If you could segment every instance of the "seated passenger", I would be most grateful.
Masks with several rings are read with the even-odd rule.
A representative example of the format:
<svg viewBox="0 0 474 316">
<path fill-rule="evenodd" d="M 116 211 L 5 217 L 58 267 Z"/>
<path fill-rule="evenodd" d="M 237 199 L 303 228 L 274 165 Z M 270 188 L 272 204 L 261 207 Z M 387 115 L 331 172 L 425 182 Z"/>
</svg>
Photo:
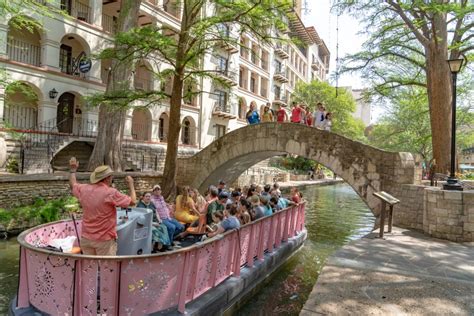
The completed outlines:
<svg viewBox="0 0 474 316">
<path fill-rule="evenodd" d="M 179 221 L 188 224 L 192 223 L 199 219 L 199 213 L 195 206 L 194 202 L 189 193 L 189 186 L 184 186 L 181 191 L 181 195 L 176 196 L 175 218 Z"/>
<path fill-rule="evenodd" d="M 255 219 L 257 219 L 261 218 L 265 216 L 265 210 L 260 204 L 260 198 L 258 195 L 254 195 L 250 198 L 250 202 L 252 205 L 252 209 L 255 215 Z"/>
<path fill-rule="evenodd" d="M 237 205 L 233 204 L 232 204 L 229 209 L 225 211 L 226 215 L 226 218 L 220 222 L 216 231 L 207 234 L 207 238 L 208 236 L 210 238 L 215 236 L 218 234 L 223 233 L 226 231 L 238 228 L 240 227 L 240 222 L 236 216 L 237 214 Z"/>
<path fill-rule="evenodd" d="M 244 199 L 243 199 L 237 204 L 238 208 L 238 214 L 237 216 L 240 222 L 241 226 L 251 222 L 251 216 L 249 212 L 249 208 L 251 208 L 250 202 L 249 204 L 248 201 Z"/>
<path fill-rule="evenodd" d="M 269 200 L 270 196 L 265 196 L 261 195 L 260 198 L 261 207 L 264 209 L 264 216 L 269 216 L 273 214 L 273 212 L 272 208 L 269 203 Z"/>
<path fill-rule="evenodd" d="M 209 202 L 207 209 L 207 224 L 210 225 L 215 222 L 214 221 L 212 217 L 212 216 L 215 212 L 219 211 L 223 212 L 228 198 L 228 194 L 225 192 L 218 194 L 217 188 L 213 186 L 210 190 L 210 195 L 211 199 L 207 202 Z"/>
<path fill-rule="evenodd" d="M 183 225 L 170 215 L 170 207 L 165 201 L 161 193 L 161 187 L 158 185 L 154 185 L 152 193 L 151 200 L 155 207 L 159 218 L 167 228 L 170 240 L 173 241 L 174 238 L 184 230 L 184 225 Z"/>
<path fill-rule="evenodd" d="M 149 209 L 153 211 L 152 229 L 152 233 L 153 251 L 161 251 L 170 249 L 171 245 L 171 240 L 170 242 L 168 231 L 165 225 L 161 221 L 158 217 L 156 213 L 156 209 L 155 205 L 151 201 L 151 192 L 146 192 L 142 195 L 141 199 L 137 205 L 138 208 L 144 208 Z"/>
<path fill-rule="evenodd" d="M 196 208 L 200 214 L 203 214 L 206 210 L 205 208 L 207 203 L 206 199 L 202 196 L 196 188 L 194 188 L 190 190 L 190 195 L 193 200 L 196 207 Z"/>
</svg>

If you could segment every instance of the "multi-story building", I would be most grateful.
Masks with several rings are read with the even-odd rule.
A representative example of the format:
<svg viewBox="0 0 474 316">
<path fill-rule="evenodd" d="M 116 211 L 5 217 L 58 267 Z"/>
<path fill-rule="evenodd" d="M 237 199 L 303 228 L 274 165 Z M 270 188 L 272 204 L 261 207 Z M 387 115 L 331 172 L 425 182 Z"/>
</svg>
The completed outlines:
<svg viewBox="0 0 474 316">
<path fill-rule="evenodd" d="M 18 28 L 14 22 L 17 16 L 8 16 L 0 21 L 0 67 L 6 70 L 8 81 L 18 83 L 0 88 L 0 151 L 6 149 L 11 156 L 17 158 L 47 151 L 46 166 L 57 164 L 77 146 L 85 157 L 90 154 L 98 126 L 98 110 L 87 106 L 84 97 L 105 91 L 111 62 L 104 60 L 87 58 L 113 45 L 114 25 L 118 16 L 119 2 L 115 0 L 61 0 L 49 3 L 66 12 L 68 16 L 55 14 L 44 17 L 28 12 L 21 13 L 41 23 L 42 28 L 31 31 Z M 231 88 L 220 86 L 208 78 L 185 90 L 196 89 L 207 92 L 184 98 L 181 115 L 182 129 L 180 137 L 181 153 L 193 153 L 229 131 L 246 125 L 245 115 L 251 102 L 255 101 L 260 106 L 267 103 L 287 105 L 297 81 L 324 80 L 329 67 L 329 51 L 313 27 L 306 27 L 299 19 L 298 0 L 296 4 L 297 15 L 288 22 L 293 36 L 297 36 L 302 44 L 298 46 L 290 42 L 272 45 L 262 44 L 252 34 L 242 33 L 233 25 L 223 26 L 229 34 L 240 40 L 241 45 L 223 45 L 212 54 L 207 54 L 203 59 L 204 68 L 217 70 L 222 79 L 227 81 Z M 169 101 L 164 101 L 145 108 L 135 106 L 143 103 L 133 104 L 128 112 L 125 124 L 124 138 L 127 146 L 140 144 L 140 149 L 134 148 L 135 153 L 140 152 L 141 166 L 132 163 L 129 167 L 133 169 L 159 168 L 163 154 L 166 150 L 167 133 L 169 122 Z M 180 28 L 181 11 L 176 0 L 144 0 L 140 6 L 139 26 L 152 24 L 163 26 L 172 33 Z M 159 81 L 153 73 L 164 71 L 170 65 L 152 60 L 142 60 L 136 63 L 133 81 L 134 89 L 171 91 L 171 80 Z M 27 163 L 24 169 L 31 171 L 45 171 L 44 165 Z M 290 34 L 275 34 L 288 40 Z M 0 168 L 5 168 L 5 161 L 0 161 Z M 27 153 L 20 151 L 19 147 L 28 149 Z M 15 89 L 20 82 L 23 89 Z M 13 128 L 16 132 L 5 132 Z"/>
</svg>

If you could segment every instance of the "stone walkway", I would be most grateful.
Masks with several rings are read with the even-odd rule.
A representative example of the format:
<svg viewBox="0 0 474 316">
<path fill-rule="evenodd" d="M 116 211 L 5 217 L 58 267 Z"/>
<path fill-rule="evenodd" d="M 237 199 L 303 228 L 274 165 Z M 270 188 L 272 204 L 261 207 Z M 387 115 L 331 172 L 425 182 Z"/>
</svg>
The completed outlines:
<svg viewBox="0 0 474 316">
<path fill-rule="evenodd" d="M 309 297 L 300 314 L 301 316 L 314 315 L 474 315 L 474 243 L 457 243 L 430 238 L 418 232 L 394 227 L 393 233 L 385 233 L 384 239 L 378 239 L 378 231 L 347 245 L 331 256 L 322 271 Z"/>
</svg>

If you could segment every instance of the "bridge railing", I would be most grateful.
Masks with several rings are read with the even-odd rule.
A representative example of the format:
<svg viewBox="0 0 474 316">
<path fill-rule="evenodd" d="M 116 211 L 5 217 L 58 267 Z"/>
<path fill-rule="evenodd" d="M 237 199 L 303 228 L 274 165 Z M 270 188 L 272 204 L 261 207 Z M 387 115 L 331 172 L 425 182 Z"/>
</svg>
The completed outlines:
<svg viewBox="0 0 474 316">
<path fill-rule="evenodd" d="M 52 239 L 75 235 L 75 230 L 72 221 L 60 221 L 39 226 L 24 232 L 18 238 L 21 247 L 20 254 L 20 272 L 17 303 L 18 308 L 33 306 L 42 312 L 54 315 L 94 315 L 98 314 L 117 315 L 142 315 L 177 307 L 180 312 L 185 312 L 185 304 L 195 299 L 231 276 L 239 277 L 241 266 L 253 266 L 256 260 L 263 260 L 265 252 L 271 252 L 282 243 L 304 230 L 304 214 L 305 204 L 301 203 L 245 225 L 239 229 L 230 231 L 216 237 L 173 252 L 158 254 L 135 256 L 86 256 L 54 252 L 39 248 L 38 245 L 47 245 Z M 78 221 L 78 230 L 80 235 L 81 225 Z"/>
</svg>

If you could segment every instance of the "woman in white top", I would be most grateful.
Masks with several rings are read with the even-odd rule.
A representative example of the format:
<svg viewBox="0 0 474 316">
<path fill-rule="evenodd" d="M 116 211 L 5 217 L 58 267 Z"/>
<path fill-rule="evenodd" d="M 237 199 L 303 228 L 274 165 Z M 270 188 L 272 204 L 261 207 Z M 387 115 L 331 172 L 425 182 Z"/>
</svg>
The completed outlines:
<svg viewBox="0 0 474 316">
<path fill-rule="evenodd" d="M 327 112 L 329 113 L 326 113 L 324 123 L 323 121 L 323 126 L 324 130 L 329 131 L 331 131 L 332 123 L 332 116 L 331 112 Z"/>
</svg>

